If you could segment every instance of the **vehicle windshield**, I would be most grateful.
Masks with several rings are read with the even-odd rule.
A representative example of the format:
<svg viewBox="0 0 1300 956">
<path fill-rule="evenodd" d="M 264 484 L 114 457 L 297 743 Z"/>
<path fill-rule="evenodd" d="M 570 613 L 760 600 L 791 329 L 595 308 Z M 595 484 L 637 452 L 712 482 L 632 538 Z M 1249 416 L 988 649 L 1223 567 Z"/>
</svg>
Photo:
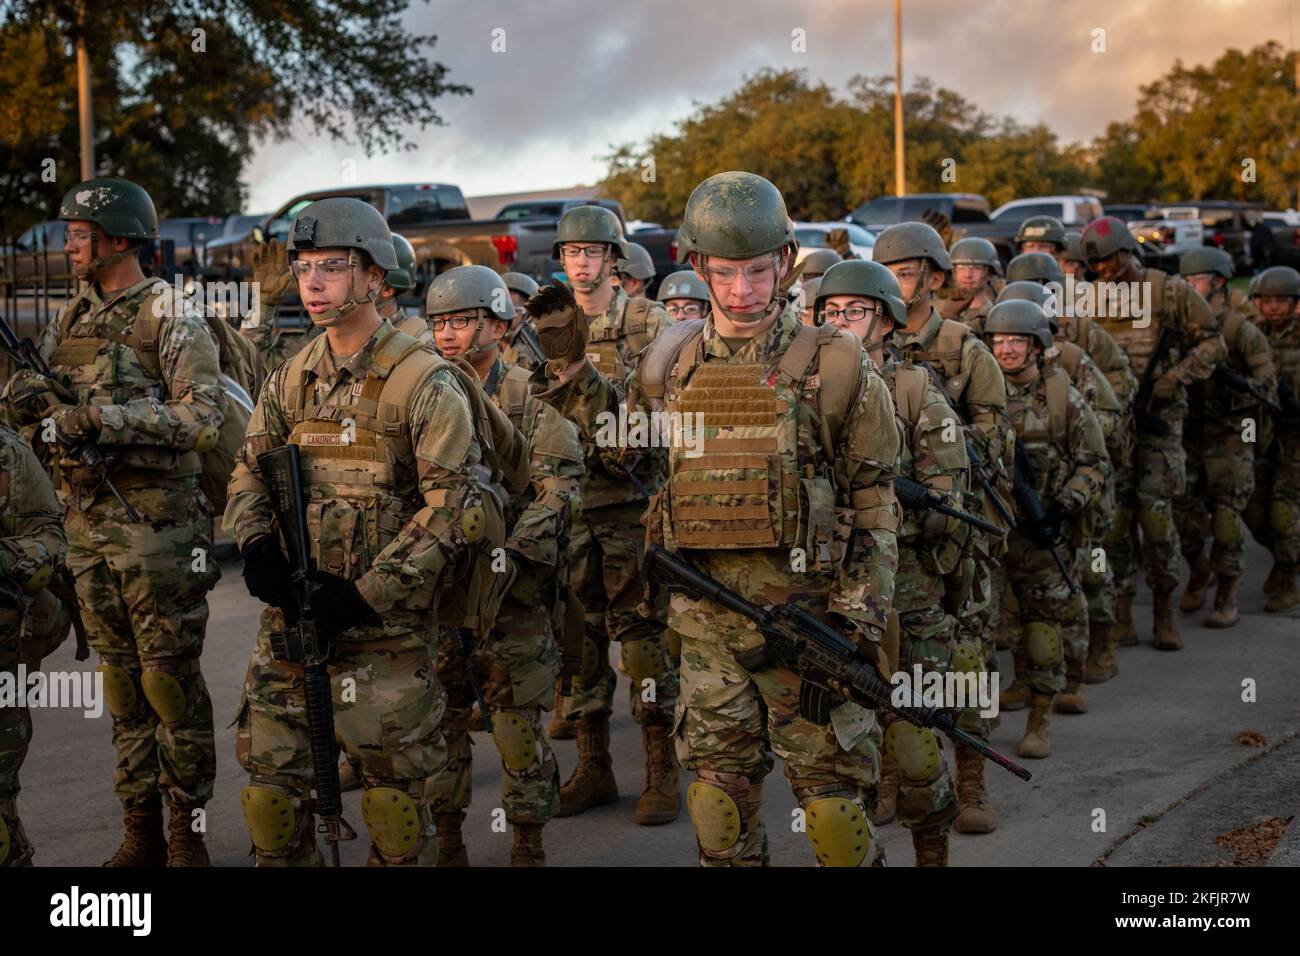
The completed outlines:
<svg viewBox="0 0 1300 956">
<path fill-rule="evenodd" d="M 414 225 L 453 220 L 465 220 L 470 218 L 463 196 L 458 188 L 449 186 L 422 186 L 413 188 L 389 191 L 387 197 L 387 219 L 391 227 Z"/>
<path fill-rule="evenodd" d="M 853 214 L 854 219 L 861 223 L 889 225 L 901 222 L 918 220 L 926 210 L 941 212 L 951 215 L 953 211 L 951 200 L 920 197 L 882 197 L 868 203 Z"/>
<path fill-rule="evenodd" d="M 498 214 L 496 218 L 504 220 L 518 220 L 540 218 L 559 218 L 563 211 L 563 204 L 539 202 L 537 203 L 516 203 L 503 208 Z"/>
<path fill-rule="evenodd" d="M 1061 202 L 1045 202 L 1020 205 L 999 211 L 992 216 L 993 221 L 1001 223 L 1022 223 L 1025 219 L 1035 216 L 1050 216 L 1061 218 L 1063 210 Z"/>
</svg>

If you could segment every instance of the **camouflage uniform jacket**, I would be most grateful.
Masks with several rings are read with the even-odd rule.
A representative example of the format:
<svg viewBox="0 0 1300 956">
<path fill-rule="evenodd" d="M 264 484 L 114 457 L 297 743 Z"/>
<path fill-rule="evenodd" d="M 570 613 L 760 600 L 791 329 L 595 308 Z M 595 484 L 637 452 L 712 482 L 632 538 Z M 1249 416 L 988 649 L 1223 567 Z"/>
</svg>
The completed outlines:
<svg viewBox="0 0 1300 956">
<path fill-rule="evenodd" d="M 1222 303 L 1215 312 L 1215 319 L 1219 323 L 1228 351 L 1227 364 L 1272 399 L 1276 399 L 1277 375 L 1268 338 L 1257 324 L 1238 311 Z M 1189 419 L 1198 419 L 1212 425 L 1227 423 L 1242 412 L 1256 408 L 1258 403 L 1251 395 L 1240 393 L 1214 381 L 1196 382 L 1189 390 Z M 1239 429 L 1241 423 L 1233 420 L 1228 427 Z"/>
<path fill-rule="evenodd" d="M 1065 315 L 1060 317 L 1061 338 L 1083 349 L 1105 375 L 1115 395 L 1125 409 L 1129 408 L 1137 389 L 1138 382 L 1129 359 L 1110 334 L 1098 321 L 1083 315 Z"/>
</svg>

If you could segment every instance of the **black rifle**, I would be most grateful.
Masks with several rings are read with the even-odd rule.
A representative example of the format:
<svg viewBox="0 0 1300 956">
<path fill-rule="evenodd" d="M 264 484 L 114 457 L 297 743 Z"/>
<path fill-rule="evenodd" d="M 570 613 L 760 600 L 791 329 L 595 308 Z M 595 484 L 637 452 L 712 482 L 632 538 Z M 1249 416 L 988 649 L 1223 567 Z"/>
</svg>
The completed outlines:
<svg viewBox="0 0 1300 956">
<path fill-rule="evenodd" d="M 0 345 L 17 365 L 57 383 L 48 364 L 29 338 L 19 338 L 4 318 L 0 315 Z M 72 450 L 88 468 L 102 470 L 103 482 L 123 508 L 129 520 L 136 524 L 142 520 L 140 515 L 113 481 L 102 453 L 93 442 L 72 446 Z"/>
<path fill-rule="evenodd" d="M 1005 530 L 994 524 L 976 516 L 947 505 L 941 496 L 923 484 L 908 478 L 899 476 L 894 479 L 895 490 L 899 501 L 904 507 L 914 511 L 934 511 L 965 522 L 991 535 L 1000 537 L 1006 534 Z"/>
<path fill-rule="evenodd" d="M 1210 380 L 1239 393 L 1250 395 L 1260 403 L 1275 413 L 1279 413 L 1283 410 L 1252 382 L 1225 363 L 1219 363 L 1214 367 Z"/>
<path fill-rule="evenodd" d="M 1067 584 L 1071 594 L 1078 594 L 1079 590 L 1070 573 L 1060 553 L 1056 543 L 1047 533 L 1046 511 L 1035 489 L 1036 479 L 1032 464 L 1021 442 L 1018 438 L 1015 445 L 1013 494 L 1018 505 L 1028 518 L 1030 527 L 1030 536 L 1042 547 L 1048 550 Z"/>
<path fill-rule="evenodd" d="M 1010 528 L 1016 527 L 1016 521 L 1014 516 L 993 487 L 980 457 L 968 437 L 965 441 L 971 473 L 983 491 L 986 497 L 997 513 Z"/>
<path fill-rule="evenodd" d="M 530 318 L 526 313 L 522 318 L 510 341 L 513 346 L 520 351 L 529 354 L 536 366 L 545 365 L 548 361 L 536 332 L 530 324 Z"/>
<path fill-rule="evenodd" d="M 659 546 L 651 544 L 646 550 L 647 570 L 670 584 L 709 600 L 756 623 L 765 644 L 737 655 L 737 661 L 751 671 L 773 664 L 789 669 L 801 679 L 801 699 L 809 695 L 820 699 L 820 709 L 828 710 L 832 698 L 845 698 L 875 709 L 884 709 L 917 726 L 937 728 L 955 741 L 966 745 L 1023 780 L 1031 779 L 1031 773 L 958 728 L 950 713 L 921 705 L 914 695 L 911 707 L 894 705 L 892 698 L 897 689 L 881 677 L 874 660 L 863 661 L 854 642 L 792 603 L 762 607 L 752 603 Z M 874 645 L 867 652 L 875 656 Z"/>
<path fill-rule="evenodd" d="M 312 582 L 299 447 L 290 443 L 259 455 L 257 460 L 290 565 L 296 607 L 284 611 L 296 610 L 296 635 L 286 630 L 281 641 L 272 641 L 275 659 L 301 663 L 303 670 L 305 706 L 317 801 L 316 812 L 322 820 L 317 830 L 325 835 L 333 866 L 339 867 L 339 841 L 355 839 L 357 833 L 342 817 L 342 800 L 330 681 L 326 664 L 333 652 L 333 637 L 319 630 L 313 608 L 313 595 L 317 586 Z M 286 625 L 292 615 L 286 613 Z"/>
<path fill-rule="evenodd" d="M 1162 324 L 1154 349 L 1150 356 L 1137 392 L 1134 405 L 1134 411 L 1138 432 L 1159 437 L 1167 437 L 1170 433 L 1170 426 L 1149 409 L 1153 389 L 1158 376 L 1156 370 L 1175 343 L 1177 335 L 1171 325 Z"/>
<path fill-rule="evenodd" d="M 1279 378 L 1278 390 L 1279 394 L 1281 417 L 1286 418 L 1300 418 L 1300 401 L 1288 382 Z"/>
</svg>

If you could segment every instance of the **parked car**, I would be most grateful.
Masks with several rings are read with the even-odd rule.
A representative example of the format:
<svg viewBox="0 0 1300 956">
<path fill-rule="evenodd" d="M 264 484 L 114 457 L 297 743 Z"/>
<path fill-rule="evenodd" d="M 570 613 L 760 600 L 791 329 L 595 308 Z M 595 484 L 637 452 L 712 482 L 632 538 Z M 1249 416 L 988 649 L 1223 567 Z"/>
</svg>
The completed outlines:
<svg viewBox="0 0 1300 956">
<path fill-rule="evenodd" d="M 996 223 L 1015 223 L 1017 227 L 1026 219 L 1035 216 L 1052 216 L 1060 220 L 1067 228 L 1072 226 L 1080 228 L 1104 214 L 1101 202 L 1094 197 L 1079 195 L 1059 195 L 1021 198 L 1004 203 L 990 214 L 990 219 Z"/>
<path fill-rule="evenodd" d="M 1252 260 L 1255 269 L 1260 270 L 1275 265 L 1289 265 L 1293 267 L 1300 265 L 1300 215 L 1293 211 L 1283 212 L 1262 212 L 1260 218 L 1263 228 L 1257 228 L 1252 235 Z"/>
<path fill-rule="evenodd" d="M 860 258 L 868 260 L 872 258 L 872 249 L 875 243 L 875 235 L 867 229 L 850 222 L 794 222 L 795 236 L 801 247 L 796 261 L 802 261 L 810 250 L 828 247 L 827 234 L 834 229 L 847 229 L 851 251 Z"/>
<path fill-rule="evenodd" d="M 1113 216 L 1125 222 L 1159 218 L 1159 211 L 1150 205 L 1131 203 L 1117 203 L 1113 204 L 1108 202 L 1104 208 L 1105 215 Z"/>
<path fill-rule="evenodd" d="M 1176 272 L 1182 255 L 1203 245 L 1203 226 L 1199 219 L 1169 219 L 1162 216 L 1154 216 L 1144 219 L 1134 219 L 1125 224 L 1138 242 L 1144 264 L 1169 272 Z"/>
<path fill-rule="evenodd" d="M 517 224 L 527 251 L 521 257 L 517 271 L 525 272 L 543 283 L 563 276 L 562 263 L 551 256 L 558 221 L 569 210 L 583 206 L 599 206 L 610 210 L 626 227 L 626 222 L 621 204 L 617 200 L 579 197 L 552 197 L 544 199 L 510 202 L 498 212 L 496 219 Z"/>
<path fill-rule="evenodd" d="M 931 211 L 943 214 L 954 226 L 989 222 L 989 203 L 982 195 L 967 193 L 918 193 L 904 196 L 883 196 L 862 204 L 851 212 L 846 219 L 877 234 L 889 226 L 902 222 L 919 220 L 923 213 Z"/>
<path fill-rule="evenodd" d="M 174 263 L 178 273 L 189 278 L 195 278 L 201 271 L 207 244 L 222 237 L 228 217 L 181 217 L 164 219 L 159 221 L 160 239 L 174 242 Z"/>
<path fill-rule="evenodd" d="M 1262 208 L 1260 204 L 1226 200 L 1199 200 L 1191 202 L 1160 207 L 1164 217 L 1171 220 L 1199 219 L 1204 229 L 1203 244 L 1220 248 L 1232 256 L 1237 274 L 1249 274 L 1253 269 L 1253 248 L 1256 244 L 1254 232 L 1268 228 L 1261 222 Z"/>
</svg>

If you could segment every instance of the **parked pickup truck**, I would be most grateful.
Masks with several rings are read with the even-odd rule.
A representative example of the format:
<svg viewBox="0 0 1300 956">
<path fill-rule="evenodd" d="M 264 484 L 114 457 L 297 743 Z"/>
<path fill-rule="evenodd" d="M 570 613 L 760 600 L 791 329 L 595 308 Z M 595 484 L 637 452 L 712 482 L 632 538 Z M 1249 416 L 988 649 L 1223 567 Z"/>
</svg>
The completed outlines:
<svg viewBox="0 0 1300 956">
<path fill-rule="evenodd" d="M 1260 204 L 1226 200 L 1197 200 L 1183 204 L 1163 206 L 1162 211 L 1165 218 L 1174 221 L 1198 220 L 1203 227 L 1203 243 L 1222 249 L 1231 256 L 1238 274 L 1249 274 L 1254 266 L 1253 251 L 1257 243 L 1254 234 L 1268 230 L 1261 220 L 1263 209 Z"/>
<path fill-rule="evenodd" d="M 1181 255 L 1203 245 L 1203 227 L 1201 221 L 1195 218 L 1169 218 L 1158 214 L 1150 218 L 1131 220 L 1125 223 L 1138 242 L 1144 263 L 1167 272 L 1176 272 Z"/>
<path fill-rule="evenodd" d="M 421 301 L 429 279 L 457 265 L 471 264 L 486 265 L 502 272 L 521 269 L 521 258 L 536 258 L 535 243 L 520 223 L 495 219 L 471 220 L 462 191 L 456 186 L 430 183 L 352 187 L 317 191 L 296 196 L 243 235 L 207 242 L 203 274 L 215 278 L 243 278 L 251 275 L 251 257 L 259 241 L 271 238 L 286 240 L 293 219 L 314 200 L 339 196 L 357 198 L 371 203 L 384 214 L 392 230 L 406 237 L 415 249 L 417 260 L 416 287 L 404 299 Z M 549 241 L 544 255 L 549 259 Z"/>
</svg>

